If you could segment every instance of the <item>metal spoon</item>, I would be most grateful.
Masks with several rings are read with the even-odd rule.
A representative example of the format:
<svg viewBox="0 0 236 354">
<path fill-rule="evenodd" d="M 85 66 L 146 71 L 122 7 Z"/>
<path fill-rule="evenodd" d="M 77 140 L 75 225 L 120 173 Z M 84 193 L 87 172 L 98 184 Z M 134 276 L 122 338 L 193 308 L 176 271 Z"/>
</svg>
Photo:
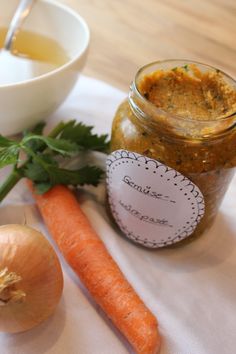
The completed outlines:
<svg viewBox="0 0 236 354">
<path fill-rule="evenodd" d="M 6 36 L 3 48 L 6 50 L 11 52 L 12 46 L 17 34 L 19 31 L 23 23 L 28 16 L 36 0 L 21 0 L 12 19 L 8 30 Z"/>
</svg>

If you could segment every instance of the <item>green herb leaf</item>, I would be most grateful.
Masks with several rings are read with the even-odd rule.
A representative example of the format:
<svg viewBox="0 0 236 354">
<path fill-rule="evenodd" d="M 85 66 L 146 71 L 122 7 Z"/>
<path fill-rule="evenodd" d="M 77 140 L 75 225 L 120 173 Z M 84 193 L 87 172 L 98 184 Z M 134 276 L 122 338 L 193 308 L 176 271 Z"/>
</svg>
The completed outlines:
<svg viewBox="0 0 236 354">
<path fill-rule="evenodd" d="M 11 145 L 8 147 L 0 149 L 0 168 L 7 166 L 5 165 L 16 164 L 18 160 L 19 149 L 18 145 Z"/>
<path fill-rule="evenodd" d="M 182 67 L 187 71 L 189 70 L 188 64 L 186 64 Z"/>
<path fill-rule="evenodd" d="M 59 139 L 48 137 L 36 135 L 27 135 L 23 140 L 21 145 L 24 149 L 24 145 L 28 143 L 30 141 L 43 141 L 46 145 L 48 147 L 53 151 L 55 151 L 60 154 L 66 156 L 70 156 L 72 155 L 79 150 L 78 145 L 73 142 L 69 141 L 65 139 Z M 29 147 L 28 145 L 25 146 Z"/>
<path fill-rule="evenodd" d="M 29 130 L 25 130 L 23 133 L 23 135 L 25 138 L 32 135 L 41 135 L 43 134 L 43 130 L 45 126 L 45 122 L 39 122 L 30 132 Z M 30 140 L 26 143 L 26 146 L 34 151 L 42 150 L 45 146 L 44 142 L 43 142 L 39 140 Z"/>
<path fill-rule="evenodd" d="M 42 153 L 37 154 L 37 158 L 40 158 L 43 162 L 45 164 L 53 166 L 58 166 L 58 161 L 55 160 L 53 155 L 51 154 L 47 154 L 42 152 Z M 36 163 L 35 159 L 32 161 Z"/>
<path fill-rule="evenodd" d="M 34 184 L 35 190 L 37 194 L 43 194 L 47 192 L 52 186 L 53 185 L 49 182 L 45 182 L 40 183 L 36 183 Z"/>
<path fill-rule="evenodd" d="M 73 186 L 87 184 L 97 186 L 104 172 L 99 168 L 95 166 L 86 166 L 77 170 L 69 170 L 61 168 L 54 166 L 56 167 L 51 167 L 49 172 L 50 178 L 50 182 L 54 185 L 58 184 L 71 185 L 75 185 Z"/>
<path fill-rule="evenodd" d="M 72 185 L 81 185 L 88 184 L 97 185 L 99 182 L 104 172 L 99 168 L 95 166 L 86 166 L 77 170 L 69 170 L 59 167 L 57 162 L 49 155 L 39 154 L 33 159 L 31 163 L 28 163 L 24 169 L 25 176 L 38 184 L 44 183 L 48 183 L 52 186 L 57 184 Z"/>
<path fill-rule="evenodd" d="M 45 122 L 40 122 L 31 130 L 26 130 L 23 132 L 23 136 L 27 136 L 29 134 L 38 135 L 42 135 L 46 124 Z"/>
<path fill-rule="evenodd" d="M 83 185 L 85 184 L 90 185 L 97 186 L 101 180 L 104 174 L 104 171 L 100 168 L 96 166 L 86 166 L 81 168 L 76 171 L 72 171 L 78 173 L 77 180 L 76 182 L 76 177 L 72 184 L 75 185 L 80 184 L 78 185 Z"/>
<path fill-rule="evenodd" d="M 28 163 L 26 167 L 24 169 L 24 176 L 35 182 L 43 182 L 48 181 L 49 177 L 49 175 L 47 172 L 40 164 L 36 163 Z"/>
<path fill-rule="evenodd" d="M 0 202 L 4 198 L 11 189 L 22 177 L 26 177 L 30 179 L 34 182 L 37 192 L 42 194 L 49 190 L 53 186 L 57 184 L 71 185 L 75 186 L 79 185 L 90 184 L 96 186 L 99 182 L 103 174 L 102 170 L 95 166 L 88 166 L 75 170 L 70 170 L 60 167 L 60 163 L 63 163 L 63 159 L 58 157 L 58 154 L 64 157 L 69 157 L 74 155 L 82 157 L 83 152 L 87 150 L 107 151 L 109 146 L 108 138 L 105 134 L 100 136 L 92 133 L 92 126 L 87 126 L 82 123 L 78 123 L 74 121 L 65 122 L 61 122 L 50 132 L 48 136 L 42 136 L 44 123 L 40 123 L 30 132 L 25 130 L 23 139 L 19 142 L 8 139 L 0 135 L 0 168 L 10 164 L 14 165 L 13 171 L 4 183 L 0 187 Z M 18 159 L 21 151 L 25 153 L 21 155 L 23 160 Z"/>
<path fill-rule="evenodd" d="M 17 145 L 17 142 L 10 140 L 6 138 L 1 135 L 0 136 L 0 149 L 2 148 L 9 147 L 13 145 Z"/>
<path fill-rule="evenodd" d="M 75 121 L 71 121 L 65 128 L 62 133 L 61 136 L 62 139 L 66 139 L 76 143 L 78 145 L 88 150 L 94 150 L 98 151 L 105 152 L 108 150 L 109 144 L 108 139 L 108 135 L 105 134 L 101 135 L 93 134 L 92 131 L 93 127 L 91 126 L 84 125 L 83 123 L 76 123 Z"/>
<path fill-rule="evenodd" d="M 73 142 L 69 141 L 65 139 L 56 139 L 48 137 L 43 137 L 43 140 L 50 149 L 59 153 L 63 155 L 67 155 L 70 156 L 72 155 L 79 150 L 77 144 Z"/>
<path fill-rule="evenodd" d="M 46 154 L 40 153 L 42 154 L 38 154 L 35 158 L 34 157 L 30 163 L 29 161 L 23 170 L 25 175 L 25 176 L 35 182 L 46 182 L 50 180 L 50 174 L 49 172 L 52 167 L 56 167 L 58 166 L 58 162 L 54 159 L 52 155 Z"/>
</svg>

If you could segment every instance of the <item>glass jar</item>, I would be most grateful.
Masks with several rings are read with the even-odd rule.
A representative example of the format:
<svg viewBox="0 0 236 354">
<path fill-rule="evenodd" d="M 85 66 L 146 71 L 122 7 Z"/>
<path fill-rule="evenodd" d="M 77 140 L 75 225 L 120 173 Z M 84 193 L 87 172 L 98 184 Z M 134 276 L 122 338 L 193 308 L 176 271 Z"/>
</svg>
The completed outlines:
<svg viewBox="0 0 236 354">
<path fill-rule="evenodd" d="M 185 117 L 175 115 L 154 105 L 141 93 L 139 86 L 144 77 L 158 70 L 173 70 L 177 67 L 185 67 L 193 64 L 202 73 L 208 72 L 219 73 L 222 79 L 236 90 L 235 81 L 227 75 L 212 67 L 195 62 L 175 60 L 167 60 L 147 65 L 140 69 L 136 75 L 134 81 L 131 85 L 129 96 L 119 107 L 114 118 L 112 129 L 111 148 L 113 152 L 113 163 L 115 154 L 126 156 L 127 164 L 131 161 L 129 153 L 135 153 L 134 162 L 144 157 L 148 158 L 143 166 L 151 161 L 157 161 L 159 167 L 163 166 L 176 172 L 192 184 L 204 199 L 203 216 L 199 217 L 192 231 L 182 237 L 170 238 L 166 239 L 159 235 L 165 233 L 165 228 L 159 229 L 161 225 L 160 219 L 154 219 L 158 209 L 162 209 L 160 203 L 157 209 L 153 205 L 151 211 L 140 212 L 139 207 L 149 203 L 153 198 L 144 198 L 155 185 L 149 186 L 149 179 L 148 175 L 143 176 L 142 182 L 137 183 L 130 175 L 138 177 L 143 172 L 127 171 L 121 179 L 120 188 L 117 194 L 116 199 L 125 192 L 124 185 L 141 193 L 143 198 L 139 200 L 139 206 L 133 206 L 132 201 L 124 203 L 119 199 L 119 203 L 128 215 L 122 216 L 127 219 L 122 221 L 114 207 L 113 192 L 115 187 L 109 184 L 109 173 L 108 177 L 108 194 L 112 212 L 116 221 L 126 235 L 132 240 L 148 247 L 161 247 L 171 245 L 177 242 L 184 242 L 200 235 L 211 226 L 230 182 L 234 174 L 234 168 L 236 164 L 236 115 L 233 107 L 224 116 L 209 120 L 199 118 Z M 134 218 L 133 223 L 147 220 L 145 231 L 151 223 L 159 223 L 155 229 L 155 233 L 147 239 L 143 236 L 135 237 L 134 233 L 124 224 Z M 166 194 L 162 191 L 159 195 L 168 194 L 168 179 L 166 179 Z M 160 175 L 155 181 L 157 190 L 160 183 Z M 176 214 L 183 203 L 181 201 L 179 207 L 172 212 Z M 111 159 L 108 159 L 108 173 L 111 166 Z M 154 197 L 158 199 L 158 193 L 151 192 Z M 185 208 L 191 208 L 190 202 Z M 162 223 L 168 222 L 162 217 Z M 154 242 L 161 238 L 163 242 Z M 149 243 L 150 237 L 154 239 Z M 174 235 L 178 235 L 176 229 Z M 167 204 L 162 201 L 162 205 Z"/>
</svg>

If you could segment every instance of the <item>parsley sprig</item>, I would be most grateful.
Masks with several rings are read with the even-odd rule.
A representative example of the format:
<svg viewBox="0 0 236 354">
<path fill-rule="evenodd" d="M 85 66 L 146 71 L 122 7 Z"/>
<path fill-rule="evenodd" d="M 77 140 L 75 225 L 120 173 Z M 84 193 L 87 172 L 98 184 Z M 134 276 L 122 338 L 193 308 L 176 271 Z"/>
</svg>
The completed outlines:
<svg viewBox="0 0 236 354">
<path fill-rule="evenodd" d="M 8 139 L 0 135 L 0 169 L 8 165 L 13 165 L 13 170 L 0 187 L 0 200 L 1 202 L 8 193 L 21 178 L 26 177 L 33 181 L 37 192 L 41 194 L 47 191 L 56 184 L 72 185 L 73 186 L 88 184 L 96 186 L 99 182 L 103 174 L 103 170 L 96 166 L 85 166 L 75 170 L 71 170 L 61 167 L 61 160 L 63 160 L 77 156 L 88 150 L 107 152 L 109 147 L 108 135 L 97 135 L 92 132 L 93 128 L 82 123 L 71 120 L 71 121 L 59 123 L 47 136 L 43 135 L 44 123 L 40 123 L 31 131 L 25 131 L 20 141 Z"/>
</svg>

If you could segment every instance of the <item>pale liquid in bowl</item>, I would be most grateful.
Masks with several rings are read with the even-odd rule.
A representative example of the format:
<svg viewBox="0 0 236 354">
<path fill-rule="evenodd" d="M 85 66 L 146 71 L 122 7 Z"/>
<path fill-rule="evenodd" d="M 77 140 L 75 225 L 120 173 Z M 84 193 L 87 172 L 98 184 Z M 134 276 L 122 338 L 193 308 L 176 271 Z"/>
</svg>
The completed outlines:
<svg viewBox="0 0 236 354">
<path fill-rule="evenodd" d="M 0 86 L 3 85 L 12 84 L 28 80 L 40 76 L 53 70 L 69 61 L 68 55 L 62 47 L 54 40 L 42 35 L 28 31 L 21 30 L 17 35 L 12 47 L 12 55 L 9 53 L 5 53 L 5 50 L 0 50 Z M 7 28 L 0 28 L 0 48 L 3 48 L 5 37 L 7 32 Z"/>
</svg>

